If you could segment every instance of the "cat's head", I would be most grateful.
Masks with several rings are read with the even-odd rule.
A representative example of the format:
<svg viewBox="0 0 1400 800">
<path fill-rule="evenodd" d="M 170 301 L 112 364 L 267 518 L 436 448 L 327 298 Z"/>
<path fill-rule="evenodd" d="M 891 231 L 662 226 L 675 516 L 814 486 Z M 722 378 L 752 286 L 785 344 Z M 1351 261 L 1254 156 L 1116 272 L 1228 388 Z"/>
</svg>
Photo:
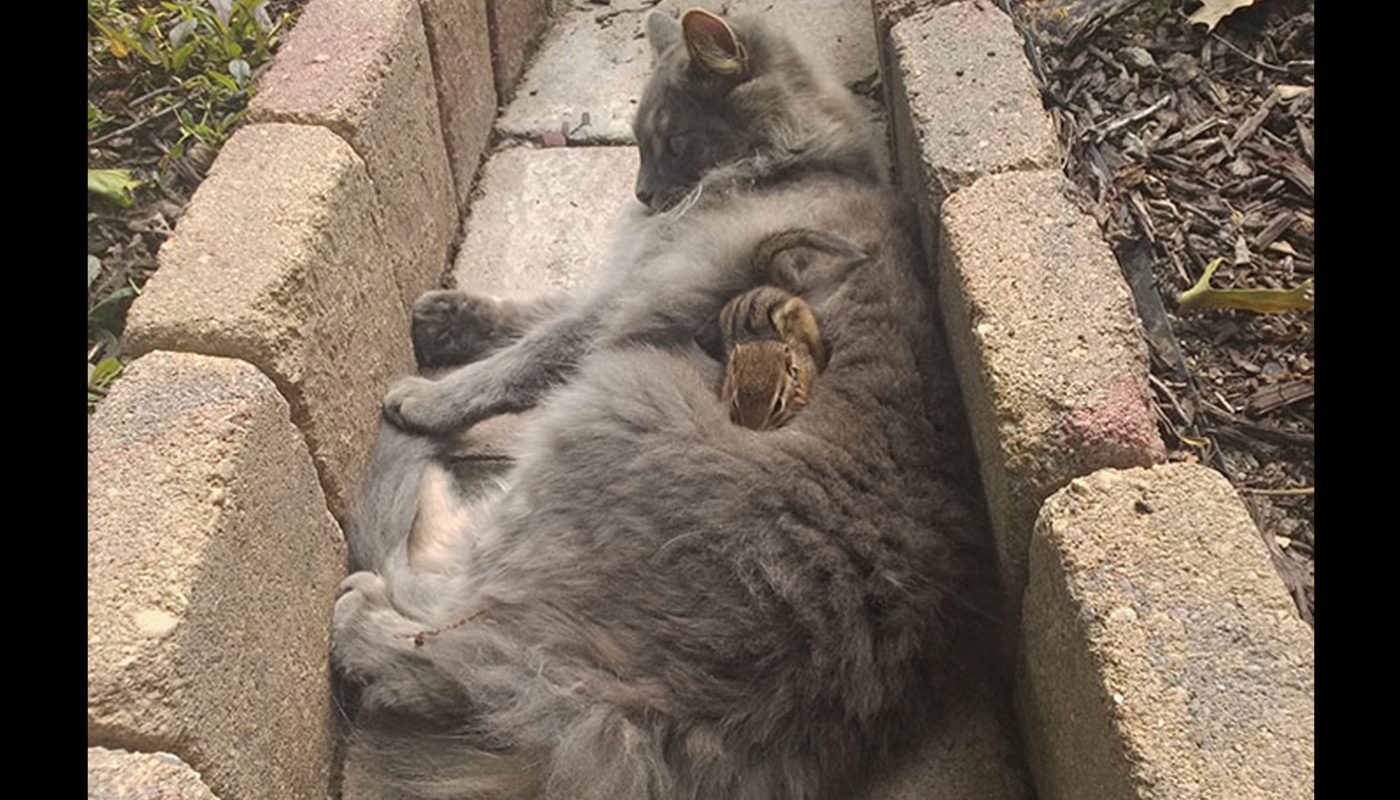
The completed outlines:
<svg viewBox="0 0 1400 800">
<path fill-rule="evenodd" d="M 785 38 L 754 17 L 725 19 L 702 10 L 689 10 L 678 20 L 657 10 L 648 15 L 645 28 L 655 56 L 654 70 L 641 99 L 633 125 L 642 160 L 636 184 L 636 197 L 654 211 L 671 207 L 699 184 L 705 174 L 726 166 L 742 177 L 758 179 L 806 165 L 881 179 L 869 121 L 851 93 L 813 65 Z"/>
</svg>

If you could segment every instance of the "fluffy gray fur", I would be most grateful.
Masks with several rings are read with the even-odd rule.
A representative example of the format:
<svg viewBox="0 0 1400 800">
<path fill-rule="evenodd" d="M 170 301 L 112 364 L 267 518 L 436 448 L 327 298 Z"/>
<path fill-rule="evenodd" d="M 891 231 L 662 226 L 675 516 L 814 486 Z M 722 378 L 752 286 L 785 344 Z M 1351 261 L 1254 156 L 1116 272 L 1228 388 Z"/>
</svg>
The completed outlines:
<svg viewBox="0 0 1400 800">
<path fill-rule="evenodd" d="M 981 522 L 954 384 L 920 280 L 910 232 L 872 154 L 870 137 L 849 94 L 756 19 L 731 22 L 748 58 L 745 75 L 715 78 L 693 63 L 676 20 L 652 15 L 647 31 L 664 45 L 637 119 L 652 208 L 629 211 L 594 291 L 525 310 L 543 320 L 506 345 L 486 334 L 473 341 L 470 295 L 437 295 L 417 324 L 461 326 L 445 338 L 458 356 L 498 348 L 441 380 L 401 383 L 386 401 L 386 416 L 405 427 L 441 432 L 548 399 L 525 436 L 517 463 L 499 488 L 473 501 L 429 496 L 442 483 L 436 443 L 385 424 L 351 538 L 355 566 L 335 609 L 332 656 L 339 673 L 362 690 L 351 753 L 381 797 L 583 800 L 814 800 L 847 796 L 881 754 L 908 740 L 936 703 L 941 676 L 958 658 L 956 631 L 980 578 Z M 770 234 L 800 227 L 828 230 L 861 247 L 871 258 L 839 271 L 805 268 L 796 287 L 821 318 L 834 355 L 806 410 L 784 429 L 761 433 L 733 425 L 716 393 L 722 366 L 696 346 L 692 334 L 732 296 L 758 283 L 750 267 L 754 247 Z M 702 155 L 695 181 L 648 172 L 647 141 L 665 141 L 688 107 L 725 120 L 742 149 Z"/>
</svg>

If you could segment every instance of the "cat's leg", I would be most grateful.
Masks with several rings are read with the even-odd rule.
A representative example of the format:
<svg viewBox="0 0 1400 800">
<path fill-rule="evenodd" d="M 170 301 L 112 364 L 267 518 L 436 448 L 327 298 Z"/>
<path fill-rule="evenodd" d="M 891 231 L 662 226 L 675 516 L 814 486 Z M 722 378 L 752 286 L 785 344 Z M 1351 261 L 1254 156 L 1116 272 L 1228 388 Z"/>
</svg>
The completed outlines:
<svg viewBox="0 0 1400 800">
<path fill-rule="evenodd" d="M 404 429 L 432 433 L 443 433 L 468 427 L 496 414 L 522 411 L 534 406 L 546 393 L 567 379 L 593 344 L 599 329 L 597 316 L 582 311 L 556 317 L 529 331 L 512 345 L 485 358 L 465 365 L 436 381 L 414 376 L 402 379 L 390 388 L 382 404 L 387 420 Z"/>
<path fill-rule="evenodd" d="M 414 304 L 411 332 L 415 358 L 420 369 L 452 366 L 472 362 L 519 339 L 531 328 L 563 310 L 566 299 L 559 295 L 548 295 L 524 301 L 494 298 L 457 290 L 433 290 L 420 295 Z"/>
<path fill-rule="evenodd" d="M 389 586 L 379 575 L 369 572 L 355 572 L 341 582 L 341 594 L 334 608 L 331 637 L 331 659 L 338 673 L 360 688 L 360 706 L 368 710 L 392 709 L 397 712 L 429 716 L 440 716 L 465 702 L 460 689 L 423 651 L 426 638 L 433 635 L 433 629 L 403 614 L 391 601 Z"/>
</svg>

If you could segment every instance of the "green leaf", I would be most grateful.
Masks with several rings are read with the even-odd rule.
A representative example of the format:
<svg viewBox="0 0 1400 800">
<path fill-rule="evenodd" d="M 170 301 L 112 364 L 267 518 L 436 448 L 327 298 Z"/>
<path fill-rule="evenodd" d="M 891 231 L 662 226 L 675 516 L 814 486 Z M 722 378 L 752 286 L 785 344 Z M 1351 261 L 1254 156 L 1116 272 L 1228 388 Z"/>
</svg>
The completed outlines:
<svg viewBox="0 0 1400 800">
<path fill-rule="evenodd" d="M 236 59 L 228 63 L 229 73 L 234 79 L 239 87 L 245 86 L 248 82 L 251 76 L 251 69 L 248 63 L 242 59 Z"/>
<path fill-rule="evenodd" d="M 171 46 L 177 50 L 182 49 L 186 41 L 195 30 L 198 23 L 197 19 L 191 17 L 183 21 L 172 27 L 168 35 Z"/>
<path fill-rule="evenodd" d="M 90 288 L 100 274 L 101 268 L 101 261 L 95 256 L 90 254 L 87 256 L 88 278 L 88 287 Z"/>
<path fill-rule="evenodd" d="M 99 362 L 91 372 L 89 380 L 89 386 L 95 388 L 103 388 L 120 375 L 123 369 L 123 365 L 117 358 L 106 358 Z"/>
<path fill-rule="evenodd" d="M 164 15 L 159 13 L 149 14 L 142 19 L 138 26 L 137 30 L 139 34 L 147 35 L 154 29 Z"/>
<path fill-rule="evenodd" d="M 136 297 L 136 291 L 130 287 L 121 287 L 92 307 L 88 313 L 89 327 L 95 326 L 108 329 L 118 327 L 114 324 L 122 316 L 132 300 Z"/>
<path fill-rule="evenodd" d="M 190 57 L 196 50 L 198 42 L 192 41 L 180 47 L 171 54 L 171 64 L 174 71 L 178 71 L 182 69 Z"/>
<path fill-rule="evenodd" d="M 88 191 L 124 206 L 130 206 L 134 201 L 129 194 L 130 190 L 140 186 L 142 182 L 132 177 L 128 170 L 114 169 L 88 169 Z"/>
<path fill-rule="evenodd" d="M 208 76 L 231 91 L 235 92 L 239 91 L 239 85 L 231 76 L 218 72 L 210 72 Z"/>
</svg>

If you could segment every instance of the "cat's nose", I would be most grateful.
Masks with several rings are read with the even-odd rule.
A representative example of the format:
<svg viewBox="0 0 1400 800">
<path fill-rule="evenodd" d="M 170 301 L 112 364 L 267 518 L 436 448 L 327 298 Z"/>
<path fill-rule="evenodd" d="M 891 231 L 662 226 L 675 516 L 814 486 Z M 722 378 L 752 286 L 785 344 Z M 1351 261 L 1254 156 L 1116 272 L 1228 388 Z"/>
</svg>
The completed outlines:
<svg viewBox="0 0 1400 800">
<path fill-rule="evenodd" d="M 650 189 L 639 185 L 635 190 L 635 195 L 638 200 L 645 205 L 650 206 L 653 198 L 655 194 Z"/>
</svg>

